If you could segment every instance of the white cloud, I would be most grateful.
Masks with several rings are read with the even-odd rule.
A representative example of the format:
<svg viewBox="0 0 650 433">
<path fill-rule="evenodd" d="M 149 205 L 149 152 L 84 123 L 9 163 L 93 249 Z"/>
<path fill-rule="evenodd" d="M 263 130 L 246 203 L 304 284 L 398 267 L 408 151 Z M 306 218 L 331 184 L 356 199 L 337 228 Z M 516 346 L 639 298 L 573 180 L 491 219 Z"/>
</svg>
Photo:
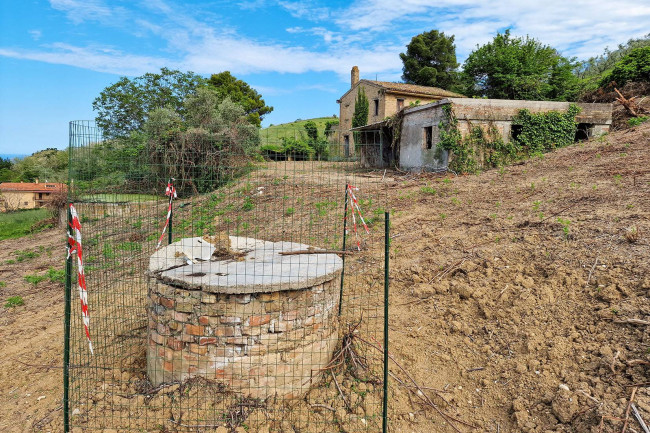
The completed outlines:
<svg viewBox="0 0 650 433">
<path fill-rule="evenodd" d="M 42 31 L 40 30 L 36 30 L 36 29 L 34 30 L 29 30 L 28 32 L 34 41 L 38 41 L 42 36 Z"/>
<path fill-rule="evenodd" d="M 397 2 L 390 0 L 368 0 L 354 2 L 347 10 L 337 14 L 337 22 L 341 27 L 359 31 L 381 32 L 404 28 L 413 19 L 426 28 L 412 29 L 412 35 L 434 28 L 455 35 L 459 57 L 464 57 L 478 44 L 485 43 L 493 37 L 497 30 L 510 27 L 515 35 L 529 35 L 560 50 L 565 54 L 582 58 L 600 54 L 606 45 L 615 46 L 632 37 L 640 37 L 647 33 L 650 20 L 650 5 L 634 0 L 618 0 L 614 2 L 607 0 L 547 0 L 542 3 L 534 1 L 506 0 L 485 2 L 480 0 L 404 0 Z M 430 24 L 421 24 L 427 17 Z"/>
<path fill-rule="evenodd" d="M 110 7 L 106 5 L 100 0 L 49 0 L 52 8 L 64 12 L 71 21 L 76 24 L 89 20 L 96 21 L 105 22 L 119 15 L 125 15 L 126 9 L 119 7 Z"/>
<path fill-rule="evenodd" d="M 207 74 L 225 70 L 238 74 L 273 72 L 299 74 L 307 72 L 334 72 L 346 83 L 352 65 L 359 65 L 362 77 L 399 81 L 402 65 L 398 55 L 413 36 L 434 27 L 456 37 L 457 52 L 460 62 L 479 44 L 487 43 L 499 29 L 511 28 L 514 35 L 529 35 L 568 54 L 584 58 L 601 53 L 606 45 L 613 47 L 631 37 L 639 37 L 648 31 L 647 24 L 650 20 L 650 6 L 639 5 L 637 0 L 619 0 L 616 4 L 603 0 L 547 0 L 543 7 L 536 2 L 505 0 L 498 2 L 484 2 L 477 0 L 439 0 L 434 3 L 429 0 L 383 0 L 357 1 L 346 9 L 338 10 L 320 6 L 314 2 L 281 1 L 276 3 L 293 16 L 320 22 L 313 27 L 294 26 L 286 28 L 287 33 L 317 36 L 318 40 L 306 36 L 300 46 L 265 36 L 245 36 L 229 25 L 226 18 L 179 6 L 166 0 L 150 0 L 137 4 L 141 9 L 126 10 L 120 7 L 109 7 L 100 0 L 50 0 L 52 7 L 63 12 L 74 22 L 93 20 L 105 25 L 119 28 L 141 38 L 154 36 L 166 44 L 156 55 L 138 55 L 129 47 L 118 48 L 94 45 L 92 40 L 75 45 L 53 44 L 29 50 L 6 46 L 0 50 L 0 56 L 19 58 L 62 64 L 123 75 L 138 75 L 165 66 Z M 255 3 L 256 8 L 266 7 L 272 0 L 261 0 Z M 40 35 L 32 32 L 35 39 Z"/>
</svg>

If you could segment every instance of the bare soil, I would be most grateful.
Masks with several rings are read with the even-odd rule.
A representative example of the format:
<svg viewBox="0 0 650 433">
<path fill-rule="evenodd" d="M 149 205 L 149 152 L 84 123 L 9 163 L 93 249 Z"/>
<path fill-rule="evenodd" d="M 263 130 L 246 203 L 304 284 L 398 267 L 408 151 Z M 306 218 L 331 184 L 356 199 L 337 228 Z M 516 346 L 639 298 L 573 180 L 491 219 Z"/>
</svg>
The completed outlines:
<svg viewBox="0 0 650 433">
<path fill-rule="evenodd" d="M 513 431 L 536 432 L 621 432 L 631 396 L 646 422 L 650 421 L 649 335 L 650 300 L 650 121 L 639 126 L 566 148 L 525 163 L 473 176 L 449 176 L 399 173 L 375 174 L 387 184 L 392 218 L 390 328 L 391 373 L 401 380 L 390 378 L 389 403 L 389 429 L 394 432 Z M 24 281 L 27 274 L 45 275 L 49 268 L 60 268 L 65 256 L 62 231 L 50 230 L 34 236 L 0 243 L 0 301 L 20 294 L 26 305 L 0 310 L 0 333 L 3 361 L 0 365 L 0 432 L 61 432 L 63 285 L 46 280 L 35 285 Z M 16 249 L 37 251 L 39 256 L 8 264 L 16 258 Z M 402 366 L 422 389 L 424 398 L 411 390 Z M 471 426 L 444 418 L 435 409 L 420 402 L 428 397 L 440 411 Z M 643 431 L 630 414 L 627 431 Z M 383 249 L 375 245 L 370 250 L 380 261 Z"/>
</svg>

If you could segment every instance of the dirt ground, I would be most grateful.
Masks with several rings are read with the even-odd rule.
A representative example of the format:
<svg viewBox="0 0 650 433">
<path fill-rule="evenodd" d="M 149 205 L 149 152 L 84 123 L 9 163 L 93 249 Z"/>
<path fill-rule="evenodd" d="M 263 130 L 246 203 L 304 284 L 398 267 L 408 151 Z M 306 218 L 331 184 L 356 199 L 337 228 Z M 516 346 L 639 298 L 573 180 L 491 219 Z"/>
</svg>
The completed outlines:
<svg viewBox="0 0 650 433">
<path fill-rule="evenodd" d="M 642 417 L 650 423 L 650 341 L 647 330 L 650 312 L 650 121 L 640 126 L 575 145 L 525 163 L 473 176 L 416 175 L 396 172 L 385 176 L 392 219 L 390 322 L 391 373 L 404 382 L 391 378 L 389 396 L 389 429 L 394 432 L 613 432 L 622 430 L 631 396 Z M 49 268 L 59 268 L 64 260 L 62 232 L 53 230 L 30 237 L 0 243 L 0 301 L 20 294 L 26 305 L 0 310 L 0 333 L 3 361 L 0 365 L 0 432 L 62 432 L 61 385 L 63 285 L 47 280 L 32 285 L 24 280 L 26 274 L 45 274 Z M 34 251 L 39 255 L 17 261 L 16 249 Z M 630 413 L 627 432 L 643 431 Z M 414 391 L 401 368 L 408 372 L 422 392 Z M 426 400 L 448 416 L 444 419 Z M 380 260 L 381 247 L 371 249 Z"/>
</svg>

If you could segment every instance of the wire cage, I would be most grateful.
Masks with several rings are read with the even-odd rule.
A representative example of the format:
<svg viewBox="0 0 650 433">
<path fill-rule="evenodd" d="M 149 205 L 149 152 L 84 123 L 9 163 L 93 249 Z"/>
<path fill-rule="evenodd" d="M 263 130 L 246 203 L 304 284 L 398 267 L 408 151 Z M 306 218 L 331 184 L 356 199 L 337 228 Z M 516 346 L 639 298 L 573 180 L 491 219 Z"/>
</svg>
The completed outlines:
<svg viewBox="0 0 650 433">
<path fill-rule="evenodd" d="M 328 137 L 320 153 L 304 152 L 291 139 L 280 156 L 272 153 L 257 130 L 232 129 L 219 131 L 196 128 L 184 131 L 161 128 L 122 137 L 105 137 L 93 121 L 70 122 L 69 223 L 70 252 L 67 262 L 66 313 L 64 352 L 64 423 L 66 431 L 104 431 L 195 432 L 199 431 L 306 432 L 365 432 L 386 430 L 387 259 L 377 259 L 388 246 L 388 214 L 382 172 L 364 168 L 340 151 L 338 138 Z"/>
</svg>

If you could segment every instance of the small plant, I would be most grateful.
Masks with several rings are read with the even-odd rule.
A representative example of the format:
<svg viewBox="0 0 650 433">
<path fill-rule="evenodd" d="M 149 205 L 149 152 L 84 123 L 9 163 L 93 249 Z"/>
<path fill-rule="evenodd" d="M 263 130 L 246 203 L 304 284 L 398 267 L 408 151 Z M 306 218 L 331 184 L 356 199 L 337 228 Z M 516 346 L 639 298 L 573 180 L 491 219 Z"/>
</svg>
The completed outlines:
<svg viewBox="0 0 650 433">
<path fill-rule="evenodd" d="M 628 120 L 628 124 L 630 127 L 634 127 L 639 125 L 642 123 L 646 122 L 649 118 L 648 116 L 640 116 L 636 117 L 633 117 L 629 119 Z"/>
<path fill-rule="evenodd" d="M 5 288 L 7 285 L 7 283 L 3 281 L 0 281 L 0 288 Z"/>
<path fill-rule="evenodd" d="M 539 200 L 537 200 L 533 202 L 533 210 L 534 212 L 538 212 L 541 204 L 542 202 Z"/>
<path fill-rule="evenodd" d="M 621 174 L 617 174 L 613 176 L 616 184 L 619 185 L 621 184 L 622 175 Z"/>
<path fill-rule="evenodd" d="M 295 213 L 295 209 L 292 207 L 288 207 L 285 212 L 285 216 L 290 216 L 294 214 Z"/>
<path fill-rule="evenodd" d="M 454 205 L 458 205 L 460 202 L 458 198 L 457 197 L 453 197 L 452 196 L 451 201 Z"/>
<path fill-rule="evenodd" d="M 24 305 L 24 301 L 22 297 L 18 295 L 14 296 L 9 297 L 4 305 L 5 308 L 15 308 L 15 307 Z"/>
<path fill-rule="evenodd" d="M 438 192 L 434 188 L 427 185 L 428 186 L 421 187 L 420 191 L 424 194 L 429 194 L 434 195 Z"/>
<path fill-rule="evenodd" d="M 22 262 L 29 259 L 36 258 L 40 256 L 40 254 L 34 251 L 22 250 L 18 250 L 14 253 L 16 256 L 16 261 L 18 262 Z"/>
<path fill-rule="evenodd" d="M 453 181 L 449 178 L 445 178 L 444 180 L 443 178 L 443 183 L 447 184 L 451 184 L 452 182 Z"/>
<path fill-rule="evenodd" d="M 107 259 L 111 259 L 115 258 L 115 254 L 112 247 L 110 243 L 104 243 L 102 252 L 104 257 Z"/>
<path fill-rule="evenodd" d="M 242 210 L 247 211 L 249 211 L 253 209 L 254 208 L 254 204 L 251 197 L 246 197 L 244 201 L 244 203 L 242 207 Z"/>
<path fill-rule="evenodd" d="M 45 276 L 34 275 L 36 274 L 32 275 L 26 275 L 24 278 L 25 281 L 35 286 L 39 283 L 43 281 L 48 278 Z"/>
<path fill-rule="evenodd" d="M 440 213 L 439 216 L 441 220 L 442 221 L 447 218 L 447 215 L 444 213 Z"/>
<path fill-rule="evenodd" d="M 612 314 L 617 315 L 618 315 L 619 311 L 618 309 L 614 308 L 611 309 Z"/>
<path fill-rule="evenodd" d="M 128 242 L 119 243 L 121 244 L 117 245 L 116 249 L 126 251 L 140 251 L 142 250 L 142 246 L 140 243 L 136 242 L 126 241 Z"/>
<path fill-rule="evenodd" d="M 570 232 L 569 225 L 570 227 L 571 222 L 570 220 L 561 218 L 562 217 L 558 217 L 557 220 L 562 226 L 562 230 L 563 230 L 565 240 L 569 238 Z"/>
<path fill-rule="evenodd" d="M 535 190 L 535 184 L 536 183 L 532 182 L 531 183 L 530 189 L 533 191 Z"/>
<path fill-rule="evenodd" d="M 625 239 L 630 243 L 636 243 L 639 239 L 639 232 L 636 226 L 632 226 L 628 228 L 627 228 L 625 232 Z"/>
<path fill-rule="evenodd" d="M 48 275 L 47 275 L 51 282 L 64 284 L 65 282 L 65 270 L 62 269 L 58 270 L 53 268 L 49 268 L 48 271 Z"/>
</svg>

